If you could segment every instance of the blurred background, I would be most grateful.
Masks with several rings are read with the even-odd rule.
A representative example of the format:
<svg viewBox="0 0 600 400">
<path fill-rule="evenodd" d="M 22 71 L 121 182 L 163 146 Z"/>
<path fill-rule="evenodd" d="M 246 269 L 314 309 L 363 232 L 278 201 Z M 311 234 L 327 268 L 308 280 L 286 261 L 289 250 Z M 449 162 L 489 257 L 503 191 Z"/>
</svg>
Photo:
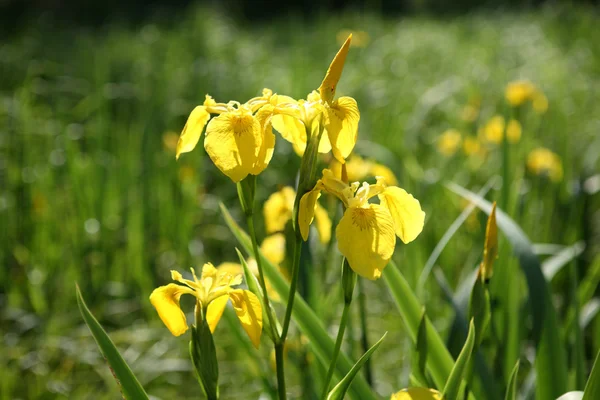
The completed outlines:
<svg viewBox="0 0 600 400">
<path fill-rule="evenodd" d="M 355 37 L 337 93 L 357 98 L 361 114 L 357 155 L 390 168 L 402 187 L 419 199 L 428 217 L 423 233 L 413 244 L 398 247 L 394 258 L 415 288 L 438 329 L 447 336 L 453 315 L 437 282 L 431 276 L 422 287 L 417 284 L 428 256 L 467 204 L 443 186 L 449 180 L 476 191 L 502 170 L 497 125 L 518 121 L 510 147 L 512 186 L 516 192 L 513 216 L 545 259 L 567 248 L 577 252 L 574 268 L 592 291 L 586 300 L 592 302 L 600 275 L 600 49 L 599 12 L 595 1 L 489 1 L 459 0 L 281 2 L 276 6 L 267 1 L 147 1 L 0 0 L 0 366 L 1 399 L 115 399 L 119 389 L 79 314 L 75 300 L 75 282 L 79 283 L 88 305 L 112 337 L 149 393 L 161 399 L 198 397 L 199 389 L 188 360 L 186 339 L 171 337 L 147 300 L 153 288 L 170 280 L 169 270 L 236 260 L 234 241 L 217 208 L 221 200 L 241 222 L 235 186 L 215 168 L 201 146 L 175 161 L 175 143 L 190 111 L 209 93 L 218 101 L 245 101 L 267 88 L 299 99 L 318 87 L 333 56 L 350 31 Z M 375 388 L 384 395 L 407 385 L 411 343 L 381 282 L 364 282 L 369 308 L 369 333 L 373 340 L 389 330 L 388 339 L 373 358 Z M 257 398 L 262 386 L 255 363 L 241 349 L 229 326 L 218 326 L 217 335 L 223 398 Z M 460 228 L 436 262 L 454 289 L 480 262 L 486 216 L 475 211 Z M 289 143 L 278 137 L 275 158 L 259 180 L 259 204 L 284 185 L 294 185 L 299 162 Z M 511 110 L 505 98 L 506 85 L 515 80 L 530 80 L 546 100 Z M 584 323 L 588 364 L 600 347 L 600 324 L 597 301 L 588 310 Z M 566 312 L 570 288 L 565 269 L 552 277 L 552 289 L 560 312 Z M 340 308 L 314 307 L 335 334 Z M 333 267 L 324 272 L 326 286 L 336 289 L 339 271 Z M 291 368 L 290 391 L 300 397 L 300 373 Z M 497 185 L 488 194 L 489 200 L 500 197 Z M 358 321 L 350 328 L 350 337 L 358 335 Z M 260 350 L 268 365 L 269 345 Z M 359 348 L 346 349 L 357 357 Z"/>
</svg>

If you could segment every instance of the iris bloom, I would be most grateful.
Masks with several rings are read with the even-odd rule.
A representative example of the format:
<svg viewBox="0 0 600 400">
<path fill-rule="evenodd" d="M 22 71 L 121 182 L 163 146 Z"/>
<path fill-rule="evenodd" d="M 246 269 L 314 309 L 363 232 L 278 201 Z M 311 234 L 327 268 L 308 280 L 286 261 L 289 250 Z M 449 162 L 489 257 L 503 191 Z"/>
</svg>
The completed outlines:
<svg viewBox="0 0 600 400">
<path fill-rule="evenodd" d="M 498 144 L 502 143 L 506 127 L 506 132 L 507 138 L 510 143 L 516 143 L 520 141 L 522 130 L 521 124 L 517 120 L 511 119 L 506 126 L 505 123 L 505 118 L 499 115 L 496 115 L 489 120 L 483 127 L 481 132 L 488 143 Z"/>
<path fill-rule="evenodd" d="M 235 182 L 239 182 L 249 174 L 257 175 L 264 170 L 272 158 L 275 142 L 275 137 L 272 131 L 271 120 L 278 95 L 273 95 L 272 90 L 264 89 L 262 96 L 254 98 L 243 104 L 233 101 L 226 103 L 217 103 L 211 96 L 207 95 L 203 105 L 196 107 L 190 114 L 177 143 L 176 159 L 182 154 L 193 150 L 197 144 L 207 123 L 204 146 L 209 156 L 213 162 L 221 171 Z M 211 119 L 211 114 L 219 115 Z"/>
<path fill-rule="evenodd" d="M 508 84 L 505 91 L 505 96 L 509 104 L 514 107 L 518 107 L 526 102 L 531 101 L 535 111 L 541 114 L 547 110 L 548 106 L 548 101 L 544 93 L 540 90 L 531 82 L 524 80 L 520 80 L 518 81 L 514 81 Z"/>
<path fill-rule="evenodd" d="M 188 294 L 196 297 L 196 307 L 202 309 L 202 314 L 213 333 L 225 309 L 227 303 L 230 299 L 234 309 L 244 329 L 250 338 L 254 346 L 258 348 L 262 331 L 262 308 L 259 300 L 251 291 L 231 288 L 242 283 L 242 274 L 234 275 L 226 271 L 217 269 L 212 264 L 208 263 L 203 266 L 201 279 L 197 278 L 192 268 L 193 280 L 184 279 L 178 271 L 171 271 L 172 279 L 183 285 L 172 283 L 156 288 L 150 296 L 150 300 L 163 322 L 174 336 L 180 336 L 188 330 L 186 318 L 180 307 L 180 299 L 183 294 Z"/>
<path fill-rule="evenodd" d="M 301 234 L 304 240 L 308 239 L 309 227 L 314 217 L 316 202 L 323 190 L 332 194 L 342 201 L 346 210 L 336 229 L 336 235 L 339 250 L 347 259 L 351 268 L 359 275 L 371 279 L 379 278 L 383 269 L 389 261 L 394 251 L 397 236 L 405 243 L 409 243 L 417 237 L 423 229 L 425 214 L 421 209 L 419 201 L 402 189 L 395 186 L 387 186 L 383 178 L 377 177 L 377 184 L 371 185 L 365 182 L 361 186 L 358 181 L 349 185 L 336 178 L 331 170 L 326 169 L 314 188 L 303 196 L 300 201 L 298 221 Z M 372 204 L 367 201 L 377 195 L 381 204 Z"/>
<path fill-rule="evenodd" d="M 555 153 L 546 148 L 537 148 L 530 152 L 527 159 L 527 167 L 530 172 L 536 175 L 547 175 L 552 181 L 557 182 L 563 179 L 563 169 L 560 157 Z"/>
<path fill-rule="evenodd" d="M 264 204 L 263 212 L 265 220 L 266 230 L 268 234 L 284 231 L 286 223 L 291 220 L 293 216 L 293 210 L 296 193 L 292 187 L 286 186 L 271 195 Z M 320 240 L 324 244 L 329 243 L 331 236 L 331 229 L 332 223 L 326 210 L 317 202 L 315 210 L 316 225 Z"/>
<path fill-rule="evenodd" d="M 364 180 L 365 178 L 379 176 L 383 177 L 388 184 L 393 185 L 397 185 L 398 183 L 397 179 L 391 169 L 386 166 L 370 160 L 366 160 L 354 153 L 346 162 L 346 168 L 348 180 L 351 182 Z M 338 179 L 341 179 L 342 164 L 334 158 L 330 164 L 330 168 Z"/>
<path fill-rule="evenodd" d="M 437 390 L 419 387 L 414 387 L 412 388 L 404 389 L 392 395 L 390 400 L 443 400 L 442 394 Z"/>
<path fill-rule="evenodd" d="M 351 44 L 352 34 L 346 40 L 334 58 L 318 90 L 310 93 L 305 100 L 296 100 L 286 96 L 277 96 L 277 115 L 273 116 L 272 121 L 273 127 L 281 134 L 283 138 L 292 143 L 296 152 L 302 156 L 307 144 L 307 129 L 310 134 L 318 134 L 320 127 L 324 129 L 319 145 L 318 152 L 327 153 L 331 150 L 335 158 L 343 164 L 352 151 L 357 140 L 358 126 L 360 115 L 356 100 L 351 97 L 344 96 L 336 99 L 335 94 L 338 82 L 341 76 L 347 54 Z"/>
<path fill-rule="evenodd" d="M 455 154 L 460 147 L 462 140 L 460 132 L 455 129 L 448 129 L 438 138 L 437 145 L 438 151 L 442 154 L 449 157 Z"/>
</svg>

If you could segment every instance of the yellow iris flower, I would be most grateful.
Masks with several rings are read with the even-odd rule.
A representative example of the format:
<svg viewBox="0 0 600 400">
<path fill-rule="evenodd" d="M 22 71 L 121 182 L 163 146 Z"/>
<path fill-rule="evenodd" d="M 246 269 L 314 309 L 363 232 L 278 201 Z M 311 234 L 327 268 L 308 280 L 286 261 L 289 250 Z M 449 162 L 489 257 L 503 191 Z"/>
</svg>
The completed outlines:
<svg viewBox="0 0 600 400">
<path fill-rule="evenodd" d="M 503 140 L 505 129 L 506 127 L 506 133 L 508 141 L 513 144 L 519 142 L 522 134 L 522 127 L 518 120 L 511 119 L 506 126 L 504 117 L 497 115 L 491 118 L 482 128 L 482 133 L 488 143 L 501 144 Z"/>
<path fill-rule="evenodd" d="M 544 93 L 540 90 L 531 82 L 524 80 L 510 82 L 507 86 L 505 92 L 505 96 L 509 104 L 514 107 L 518 107 L 526 102 L 531 101 L 535 111 L 541 114 L 547 110 L 548 106 L 548 101 Z"/>
<path fill-rule="evenodd" d="M 348 180 L 351 182 L 364 180 L 365 178 L 379 176 L 383 177 L 388 185 L 397 185 L 398 183 L 397 179 L 392 170 L 386 166 L 370 160 L 366 160 L 354 153 L 346 162 L 346 168 Z M 341 179 L 342 164 L 334 158 L 330 164 L 330 168 L 338 179 Z"/>
<path fill-rule="evenodd" d="M 546 148 L 537 148 L 529 153 L 527 160 L 527 167 L 530 172 L 536 175 L 547 175 L 552 181 L 557 182 L 562 180 L 563 174 L 563 166 L 560 157 L 555 153 Z"/>
<path fill-rule="evenodd" d="M 342 73 L 346 57 L 350 47 L 352 36 L 350 34 L 334 58 L 318 90 L 310 93 L 305 100 L 298 100 L 285 96 L 278 96 L 277 103 L 277 110 L 278 114 L 273 116 L 272 121 L 273 127 L 281 134 L 283 138 L 292 143 L 296 152 L 302 156 L 307 144 L 307 127 L 310 134 L 317 134 L 321 124 L 318 116 L 322 115 L 324 131 L 319 144 L 319 152 L 326 153 L 331 150 L 335 158 L 344 163 L 346 158 L 350 155 L 357 141 L 358 127 L 360 116 L 356 100 L 350 97 L 345 96 L 335 99 L 336 88 Z"/>
<path fill-rule="evenodd" d="M 455 154 L 460 147 L 462 141 L 462 137 L 459 131 L 455 129 L 448 129 L 438 138 L 437 145 L 438 151 L 442 154 L 449 157 Z"/>
<path fill-rule="evenodd" d="M 325 169 L 322 177 L 311 191 L 307 193 L 300 200 L 298 222 L 301 234 L 304 240 L 308 239 L 309 227 L 315 215 L 316 202 L 323 190 L 336 196 L 344 203 L 345 211 L 336 229 L 336 235 L 339 250 L 347 259 L 351 268 L 359 275 L 371 279 L 379 278 L 383 269 L 389 261 L 394 251 L 397 236 L 405 243 L 409 243 L 417 237 L 423 229 L 425 214 L 421 209 L 419 201 L 402 189 L 395 186 L 387 186 L 383 178 L 377 177 L 377 184 L 371 185 L 365 182 L 361 186 L 358 181 L 349 185 L 336 178 L 331 170 Z M 374 196 L 378 196 L 381 204 L 372 204 L 367 201 Z"/>
<path fill-rule="evenodd" d="M 196 307 L 200 307 L 203 316 L 213 333 L 225 309 L 227 302 L 231 300 L 234 309 L 244 329 L 250 338 L 254 346 L 258 348 L 262 331 L 262 308 L 259 300 L 251 291 L 240 289 L 235 289 L 231 287 L 242 283 L 242 274 L 234 275 L 224 270 L 220 270 L 208 263 L 203 266 L 201 279 L 197 278 L 192 268 L 193 280 L 184 279 L 178 271 L 171 271 L 172 279 L 184 285 L 172 283 L 156 288 L 150 296 L 150 301 L 157 311 L 160 318 L 174 336 L 180 336 L 188 330 L 186 318 L 180 306 L 180 299 L 183 294 L 188 294 L 196 297 Z"/>
<path fill-rule="evenodd" d="M 271 118 L 275 110 L 278 95 L 274 95 L 270 89 L 264 89 L 262 96 L 254 98 L 243 104 L 233 101 L 226 103 L 216 103 L 211 96 L 207 95 L 203 105 L 196 107 L 190 114 L 177 143 L 176 159 L 182 154 L 193 150 L 197 144 L 206 125 L 206 134 L 204 146 L 213 163 L 226 175 L 235 182 L 239 182 L 249 174 L 257 175 L 265 169 L 272 158 L 275 142 L 275 137 L 272 131 Z M 211 114 L 219 115 L 211 120 Z"/>
<path fill-rule="evenodd" d="M 263 211 L 265 220 L 266 230 L 268 234 L 284 231 L 286 223 L 291 220 L 293 216 L 293 210 L 296 193 L 292 187 L 286 186 L 271 195 L 264 204 Z M 329 243 L 331 236 L 331 229 L 332 223 L 326 210 L 317 202 L 315 212 L 316 225 L 320 240 L 324 244 Z"/>
<path fill-rule="evenodd" d="M 404 389 L 392 395 L 390 400 L 443 400 L 442 394 L 437 390 L 419 387 L 414 387 L 412 388 Z"/>
</svg>

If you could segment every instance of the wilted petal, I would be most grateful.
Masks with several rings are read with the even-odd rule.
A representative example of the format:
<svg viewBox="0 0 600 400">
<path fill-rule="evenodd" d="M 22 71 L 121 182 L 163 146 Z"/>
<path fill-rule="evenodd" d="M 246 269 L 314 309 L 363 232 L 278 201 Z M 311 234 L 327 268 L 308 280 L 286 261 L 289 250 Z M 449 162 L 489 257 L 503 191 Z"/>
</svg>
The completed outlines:
<svg viewBox="0 0 600 400">
<path fill-rule="evenodd" d="M 348 208 L 336 228 L 336 235 L 340 252 L 346 257 L 351 268 L 359 275 L 369 279 L 379 278 L 383 269 L 389 261 L 394 251 L 396 240 L 393 221 L 387 209 L 377 204 L 370 204 L 368 208 Z"/>
<path fill-rule="evenodd" d="M 251 291 L 238 289 L 230 292 L 229 295 L 236 313 L 242 325 L 252 342 L 255 348 L 259 348 L 261 333 L 262 335 L 262 308 L 259 299 Z"/>
<path fill-rule="evenodd" d="M 396 235 L 405 243 L 413 241 L 421 232 L 424 226 L 425 214 L 422 210 L 418 200 L 404 190 L 398 187 L 391 186 L 384 189 L 383 193 L 379 194 L 381 205 L 388 209 L 391 216 L 392 216 Z"/>
<path fill-rule="evenodd" d="M 229 298 L 226 294 L 215 299 L 209 303 L 206 315 L 206 320 L 212 333 L 214 331 L 224 311 L 226 306 Z"/>
<path fill-rule="evenodd" d="M 188 328 L 185 315 L 180 307 L 180 298 L 182 294 L 188 294 L 195 295 L 194 290 L 172 283 L 167 285 L 156 288 L 150 296 L 150 301 L 157 311 L 162 321 L 174 336 L 179 336 L 186 332 Z"/>
<path fill-rule="evenodd" d="M 183 153 L 189 152 L 193 150 L 197 144 L 201 136 L 203 130 L 210 117 L 210 115 L 203 106 L 197 106 L 190 114 L 178 141 L 176 151 L 176 160 Z"/>
<path fill-rule="evenodd" d="M 328 107 L 326 113 L 326 123 L 325 127 L 331 144 L 333 154 L 338 161 L 344 163 L 346 158 L 350 155 L 357 141 L 358 127 L 360 115 L 356 100 L 350 97 L 341 97 Z"/>
<path fill-rule="evenodd" d="M 204 145 L 206 150 L 214 164 L 226 175 L 235 182 L 238 182 L 251 173 L 257 161 L 262 142 L 262 135 L 259 121 L 247 110 L 242 109 L 224 113 L 212 119 L 208 125 Z"/>
</svg>

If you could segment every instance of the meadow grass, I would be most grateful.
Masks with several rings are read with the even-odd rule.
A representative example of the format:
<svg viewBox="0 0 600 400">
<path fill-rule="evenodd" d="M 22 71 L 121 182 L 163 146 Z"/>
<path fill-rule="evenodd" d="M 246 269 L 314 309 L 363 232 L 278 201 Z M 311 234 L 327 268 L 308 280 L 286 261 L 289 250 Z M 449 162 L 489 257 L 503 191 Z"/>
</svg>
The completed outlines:
<svg viewBox="0 0 600 400">
<path fill-rule="evenodd" d="M 115 398 L 117 386 L 82 321 L 75 302 L 75 282 L 150 394 L 158 398 L 191 397 L 198 392 L 184 342 L 169 335 L 147 299 L 152 289 L 169 280 L 169 270 L 236 260 L 234 241 L 219 212 L 219 200 L 240 218 L 235 186 L 217 170 L 200 147 L 175 162 L 174 146 L 189 112 L 209 93 L 219 101 L 249 99 L 264 87 L 299 98 L 316 88 L 337 46 L 336 37 L 341 28 L 368 31 L 370 41 L 351 50 L 338 92 L 356 97 L 361 113 L 357 153 L 392 167 L 401 185 L 420 200 L 428 218 L 420 239 L 396 251 L 395 259 L 441 333 L 449 333 L 453 313 L 432 275 L 421 289 L 417 284 L 421 271 L 436 244 L 464 207 L 464 203 L 443 185 L 449 180 L 476 191 L 501 171 L 501 149 L 491 147 L 485 159 L 473 160 L 460 152 L 449 158 L 438 153 L 435 140 L 450 127 L 471 134 L 494 113 L 508 114 L 503 87 L 514 79 L 529 79 L 545 92 L 550 106 L 544 115 L 528 112 L 522 116 L 523 132 L 520 142 L 510 147 L 510 169 L 513 192 L 510 213 L 534 243 L 552 244 L 550 254 L 581 240 L 587 246 L 572 268 L 560 270 L 551 284 L 563 324 L 573 307 L 572 292 L 584 286 L 582 309 L 590 301 L 598 280 L 598 179 L 600 147 L 600 36 L 595 9 L 544 8 L 533 12 L 483 12 L 449 19 L 418 16 L 391 19 L 354 13 L 322 16 L 312 21 L 288 18 L 253 24 L 230 20 L 225 13 L 196 7 L 178 18 L 131 27 L 116 22 L 95 28 L 73 27 L 53 28 L 51 21 L 39 19 L 0 44 L 0 332 L 4 344 L 0 356 L 0 398 Z M 380 281 L 365 283 L 372 342 L 387 330 L 389 335 L 373 359 L 377 390 L 384 395 L 407 385 L 412 346 Z M 217 334 L 223 398 L 255 398 L 261 386 L 256 365 L 239 345 L 233 329 Z M 466 220 L 435 263 L 456 288 L 480 260 L 486 218 L 481 212 Z M 293 185 L 300 160 L 279 136 L 275 158 L 260 177 L 259 204 L 282 185 Z M 562 158 L 564 178 L 556 183 L 525 171 L 527 153 L 539 145 L 550 148 Z M 598 319 L 593 309 L 584 328 L 586 369 L 600 347 Z M 479 118 L 475 123 L 461 120 L 462 109 L 476 98 L 481 104 Z M 340 309 L 320 306 L 316 312 L 334 325 Z M 324 271 L 326 286 L 336 288 L 339 270 Z M 299 394 L 300 378 L 296 373 L 289 390 Z M 350 336 L 359 337 L 357 320 L 350 325 Z M 487 198 L 501 197 L 496 185 Z M 321 304 L 338 304 L 328 296 Z M 525 292 L 522 278 L 515 284 Z M 499 366 L 505 380 L 507 367 Z M 578 387 L 574 376 L 569 387 Z M 357 356 L 358 347 L 347 350 Z"/>
</svg>

